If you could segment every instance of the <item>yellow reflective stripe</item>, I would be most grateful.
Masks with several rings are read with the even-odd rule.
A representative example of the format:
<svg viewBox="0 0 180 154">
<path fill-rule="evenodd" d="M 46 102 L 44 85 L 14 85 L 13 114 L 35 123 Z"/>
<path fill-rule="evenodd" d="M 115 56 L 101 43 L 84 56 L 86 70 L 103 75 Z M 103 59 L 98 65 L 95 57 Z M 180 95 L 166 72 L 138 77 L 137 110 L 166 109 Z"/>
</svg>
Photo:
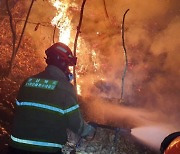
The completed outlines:
<svg viewBox="0 0 180 154">
<path fill-rule="evenodd" d="M 79 108 L 79 105 L 77 104 L 69 108 L 64 110 L 59 108 L 44 104 L 37 103 L 33 102 L 20 102 L 16 100 L 16 104 L 19 106 L 30 106 L 40 108 L 45 109 L 56 112 L 63 114 L 66 114 L 75 110 Z"/>
<path fill-rule="evenodd" d="M 55 143 L 47 142 L 38 141 L 30 140 L 23 139 L 17 138 L 11 135 L 11 139 L 16 142 L 21 143 L 33 145 L 39 146 L 50 147 L 62 148 L 63 146 L 63 145 Z"/>
</svg>

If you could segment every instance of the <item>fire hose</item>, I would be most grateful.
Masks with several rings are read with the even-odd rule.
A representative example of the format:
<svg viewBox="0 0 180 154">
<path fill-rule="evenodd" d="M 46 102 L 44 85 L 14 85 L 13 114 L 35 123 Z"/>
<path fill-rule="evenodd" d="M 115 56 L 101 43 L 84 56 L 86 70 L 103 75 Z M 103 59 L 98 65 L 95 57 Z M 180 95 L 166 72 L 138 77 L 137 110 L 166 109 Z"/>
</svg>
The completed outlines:
<svg viewBox="0 0 180 154">
<path fill-rule="evenodd" d="M 95 128 L 97 130 L 98 127 L 101 128 L 112 130 L 116 131 L 115 132 L 115 135 L 114 142 L 118 140 L 116 140 L 118 133 L 120 133 L 125 135 L 126 134 L 130 134 L 131 133 L 131 129 L 127 128 L 120 128 L 107 125 L 94 123 L 92 122 L 88 123 Z M 94 136 L 95 138 L 95 135 Z"/>
</svg>

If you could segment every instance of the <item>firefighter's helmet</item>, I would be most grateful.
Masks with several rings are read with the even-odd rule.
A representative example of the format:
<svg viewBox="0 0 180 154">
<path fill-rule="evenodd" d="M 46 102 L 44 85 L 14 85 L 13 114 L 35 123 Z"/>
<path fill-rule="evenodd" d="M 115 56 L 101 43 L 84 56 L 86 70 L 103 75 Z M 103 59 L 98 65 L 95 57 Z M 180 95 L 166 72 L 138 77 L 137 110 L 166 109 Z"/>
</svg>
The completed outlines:
<svg viewBox="0 0 180 154">
<path fill-rule="evenodd" d="M 161 144 L 161 150 L 160 148 L 161 154 L 180 154 L 180 132 L 176 132 L 174 133 L 173 133 L 169 135 L 165 138 Z"/>
<path fill-rule="evenodd" d="M 77 61 L 77 57 L 73 56 L 71 49 L 66 45 L 63 43 L 59 42 L 52 45 L 52 46 L 48 48 L 45 52 L 47 56 L 47 59 L 51 59 L 52 60 L 64 62 L 67 66 L 75 66 Z"/>
</svg>

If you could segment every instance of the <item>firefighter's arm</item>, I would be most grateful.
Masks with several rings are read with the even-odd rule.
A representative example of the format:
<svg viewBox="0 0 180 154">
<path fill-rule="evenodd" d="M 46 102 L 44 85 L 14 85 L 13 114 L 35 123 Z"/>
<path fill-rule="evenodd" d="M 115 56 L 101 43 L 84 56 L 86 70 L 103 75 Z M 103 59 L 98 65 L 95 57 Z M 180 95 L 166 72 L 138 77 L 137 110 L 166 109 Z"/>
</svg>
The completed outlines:
<svg viewBox="0 0 180 154">
<path fill-rule="evenodd" d="M 79 135 L 83 137 L 93 134 L 95 130 L 92 126 L 87 124 L 83 119 L 81 114 L 80 111 L 79 106 L 78 108 L 72 111 L 71 113 L 67 114 L 67 118 L 66 116 L 68 123 L 68 128 L 74 132 L 74 133 Z M 72 107 L 73 106 L 79 105 L 77 104 L 77 100 L 71 96 L 67 96 L 66 98 L 66 102 L 68 102 L 68 105 Z"/>
</svg>

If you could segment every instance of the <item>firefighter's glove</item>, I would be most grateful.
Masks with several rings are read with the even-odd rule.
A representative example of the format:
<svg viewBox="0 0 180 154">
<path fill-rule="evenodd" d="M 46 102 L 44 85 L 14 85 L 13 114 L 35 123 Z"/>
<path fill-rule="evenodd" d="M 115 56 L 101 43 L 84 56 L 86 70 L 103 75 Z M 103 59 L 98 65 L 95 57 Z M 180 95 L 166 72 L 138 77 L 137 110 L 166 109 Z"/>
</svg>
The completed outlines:
<svg viewBox="0 0 180 154">
<path fill-rule="evenodd" d="M 98 124 L 93 122 L 88 122 L 88 124 L 95 128 L 96 130 L 98 126 Z"/>
<path fill-rule="evenodd" d="M 86 124 L 84 127 L 84 129 L 81 135 L 81 137 L 87 140 L 90 140 L 94 137 L 96 130 L 92 125 Z"/>
</svg>

